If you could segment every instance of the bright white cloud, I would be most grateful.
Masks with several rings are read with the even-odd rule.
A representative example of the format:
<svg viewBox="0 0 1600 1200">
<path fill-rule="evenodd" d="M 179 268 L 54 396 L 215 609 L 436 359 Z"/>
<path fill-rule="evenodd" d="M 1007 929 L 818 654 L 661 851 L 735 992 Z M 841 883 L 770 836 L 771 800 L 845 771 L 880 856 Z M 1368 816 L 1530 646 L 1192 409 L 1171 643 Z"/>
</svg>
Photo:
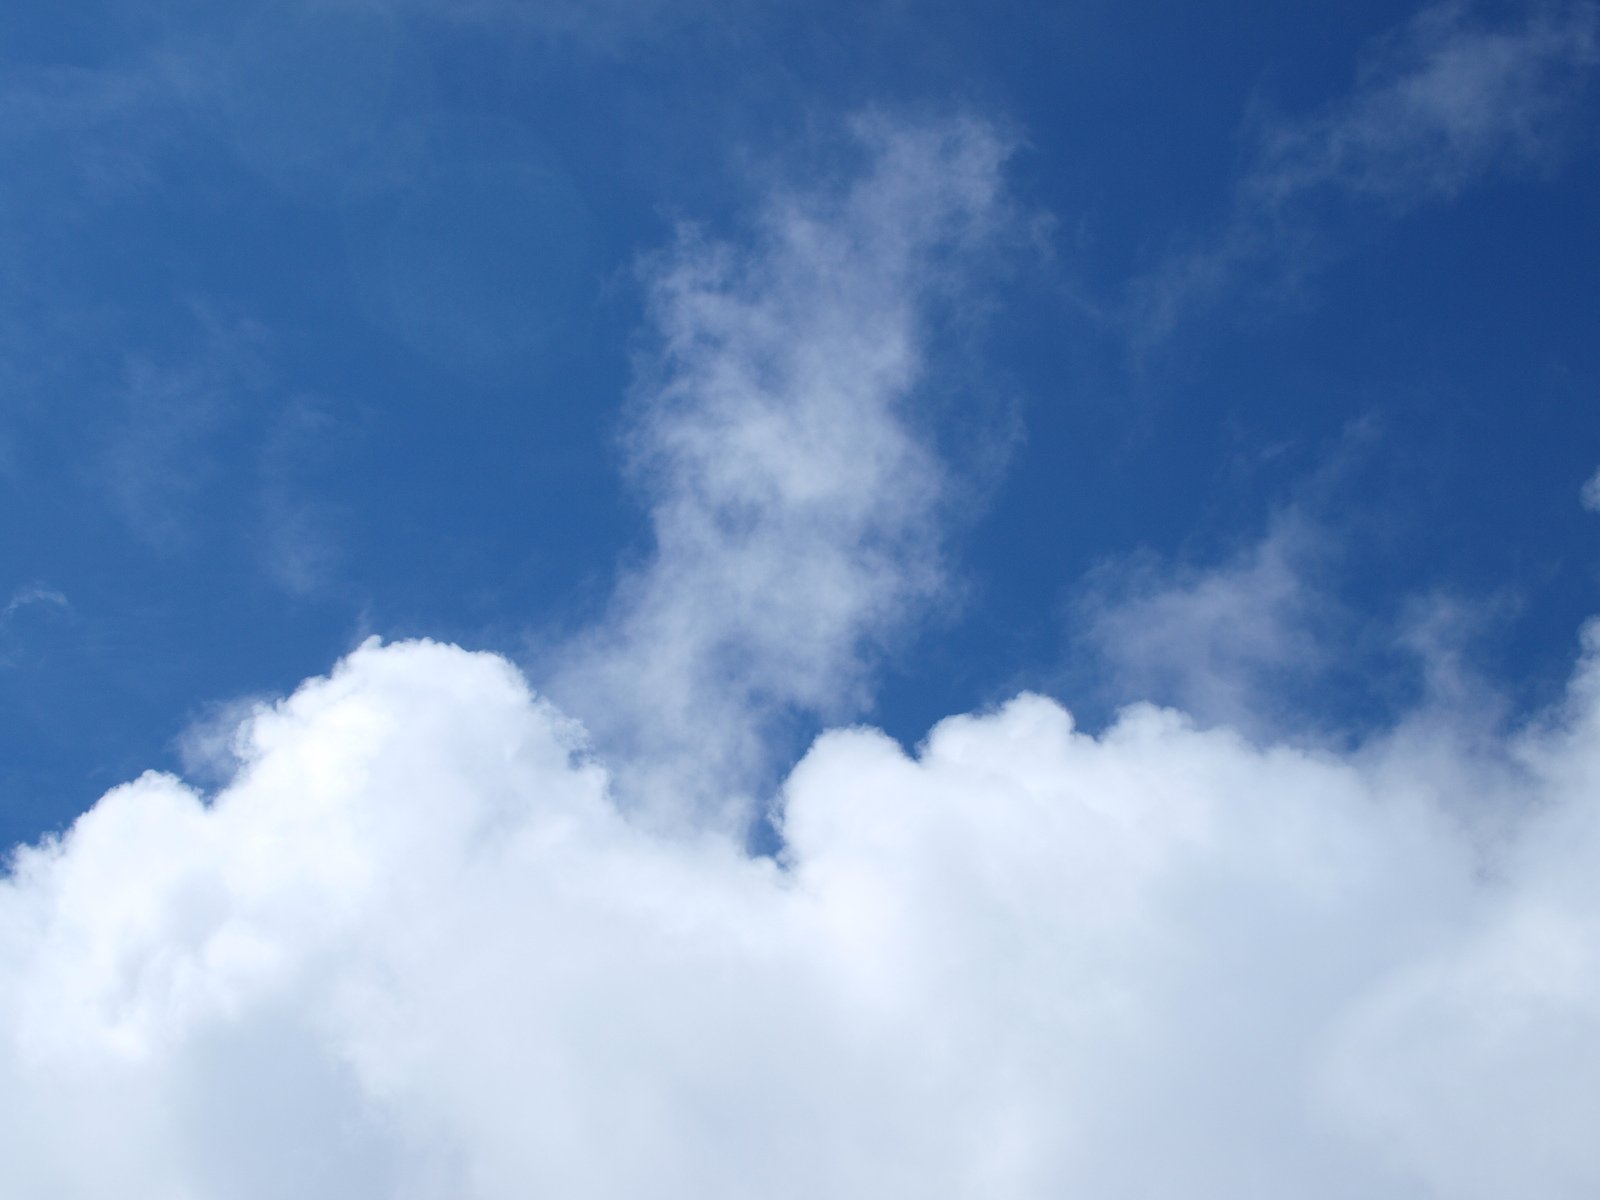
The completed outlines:
<svg viewBox="0 0 1600 1200">
<path fill-rule="evenodd" d="M 24 1195 L 415 1197 L 856 1195 L 983 1196 L 1591 1196 L 1600 1182 L 1592 1131 L 1600 1117 L 1600 666 L 1595 639 L 1563 711 L 1499 746 L 1491 768 L 1453 774 L 1398 747 L 1345 758 L 1251 745 L 1157 708 L 1134 707 L 1099 738 L 1081 734 L 1053 701 L 1025 695 L 996 713 L 944 721 L 914 759 L 870 729 L 826 734 L 786 783 L 782 868 L 715 834 L 646 832 L 620 815 L 568 723 L 500 659 L 428 643 L 372 644 L 240 729 L 241 773 L 209 803 L 172 778 L 152 774 L 109 794 L 58 844 L 24 850 L 0 893 L 0 1141 L 10 1187 Z M 1453 789 L 1459 780 L 1517 819 L 1512 837 L 1489 838 Z"/>
<path fill-rule="evenodd" d="M 942 585 L 937 519 L 945 514 L 945 470 L 909 417 L 906 405 L 924 383 L 930 315 L 967 294 L 974 272 L 1012 227 L 999 174 L 1010 147 L 988 126 L 971 119 L 908 125 L 877 118 L 856 123 L 851 151 L 867 165 L 858 175 L 781 189 L 766 202 L 750 247 L 711 243 L 691 231 L 649 271 L 660 355 L 639 393 L 630 445 L 634 477 L 650 501 L 655 553 L 622 586 L 601 627 L 569 647 L 554 673 L 552 692 L 582 718 L 621 770 L 624 793 L 662 803 L 707 803 L 707 785 L 736 790 L 758 779 L 772 723 L 795 711 L 836 715 L 859 710 L 872 653 Z"/>
</svg>

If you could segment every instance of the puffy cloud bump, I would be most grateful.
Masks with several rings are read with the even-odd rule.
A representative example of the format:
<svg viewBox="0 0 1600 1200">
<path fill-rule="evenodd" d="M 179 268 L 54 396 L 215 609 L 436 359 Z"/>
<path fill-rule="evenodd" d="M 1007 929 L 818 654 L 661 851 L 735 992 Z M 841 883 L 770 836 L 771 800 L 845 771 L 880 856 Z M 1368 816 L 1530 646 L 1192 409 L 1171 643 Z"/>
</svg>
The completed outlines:
<svg viewBox="0 0 1600 1200">
<path fill-rule="evenodd" d="M 1153 707 L 1134 707 L 1097 738 L 1042 696 L 939 724 L 914 759 L 874 730 L 839 730 L 821 737 L 785 784 L 781 861 L 753 858 L 722 834 L 647 832 L 617 812 L 575 729 L 500 658 L 432 643 L 371 644 L 240 727 L 238 777 L 211 799 L 155 773 L 112 791 L 59 841 L 22 850 L 0 894 L 0 1148 L 13 1195 L 168 1197 L 886 1196 L 1590 1196 L 1600 1184 L 1592 1136 L 1600 1112 L 1600 641 L 1593 642 L 1562 712 L 1509 740 L 1486 767 L 1395 739 L 1346 758 L 1254 744 Z M 1517 810 L 1511 830 L 1470 816 L 1469 798 Z M 1480 780 L 1475 798 L 1449 793 L 1460 778 Z"/>
</svg>

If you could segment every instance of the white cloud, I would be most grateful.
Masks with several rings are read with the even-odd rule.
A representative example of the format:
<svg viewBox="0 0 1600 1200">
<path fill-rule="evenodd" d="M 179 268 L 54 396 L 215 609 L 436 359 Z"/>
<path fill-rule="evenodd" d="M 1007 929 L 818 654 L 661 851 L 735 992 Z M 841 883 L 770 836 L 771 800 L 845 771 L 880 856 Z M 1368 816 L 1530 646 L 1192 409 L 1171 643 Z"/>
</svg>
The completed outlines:
<svg viewBox="0 0 1600 1200">
<path fill-rule="evenodd" d="M 1510 595 L 1465 598 L 1440 591 L 1406 596 L 1388 616 L 1353 611 L 1333 585 L 1339 548 L 1327 525 L 1306 511 L 1320 506 L 1316 499 L 1277 511 L 1264 534 L 1217 563 L 1166 562 L 1148 553 L 1105 562 L 1089 573 L 1074 607 L 1073 637 L 1086 662 L 1072 682 L 1104 706 L 1144 701 L 1175 707 L 1203 726 L 1225 726 L 1259 743 L 1346 746 L 1366 740 L 1364 753 L 1395 752 L 1441 780 L 1501 741 L 1511 708 L 1506 696 L 1478 671 L 1473 652 L 1484 636 L 1516 606 Z M 1460 781 L 1471 791 L 1470 773 Z"/>
<path fill-rule="evenodd" d="M 815 1195 L 1042 1196 L 1074 1195 L 1580 1197 L 1600 1186 L 1592 1129 L 1600 1116 L 1600 886 L 1600 667 L 1592 645 L 1563 712 L 1498 747 L 1497 771 L 1472 773 L 1477 796 L 1520 812 L 1514 838 L 1485 842 L 1431 763 L 1256 747 L 1152 707 L 1133 708 L 1099 738 L 1074 732 L 1066 712 L 1039 696 L 939 725 L 915 760 L 870 729 L 825 735 L 787 781 L 783 868 L 714 833 L 646 832 L 619 814 L 571 726 L 500 659 L 423 642 L 364 648 L 243 728 L 244 769 L 211 802 L 153 774 L 108 794 L 60 843 L 23 851 L 0 897 L 0 1094 L 18 1101 L 0 1127 L 9 1185 L 20 1194 L 454 1197 Z"/>
<path fill-rule="evenodd" d="M 1299 118 L 1272 115 L 1258 120 L 1256 157 L 1236 185 L 1230 219 L 1205 243 L 1171 258 L 1133 284 L 1130 315 L 1136 337 L 1149 342 L 1164 335 L 1194 310 L 1213 306 L 1249 272 L 1265 271 L 1275 282 L 1293 281 L 1336 251 L 1334 230 L 1355 205 L 1374 204 L 1391 217 L 1453 196 L 1495 172 L 1549 167 L 1568 144 L 1600 56 L 1600 8 L 1589 2 L 1537 4 L 1519 22 L 1495 24 L 1476 18 L 1470 5 L 1449 0 L 1430 7 L 1377 44 L 1362 66 L 1352 92 L 1318 111 Z"/>
<path fill-rule="evenodd" d="M 1286 681 L 1317 673 L 1327 665 L 1327 641 L 1321 635 L 1334 606 L 1315 586 L 1314 564 L 1324 554 L 1319 533 L 1303 518 L 1290 511 L 1280 515 L 1262 539 L 1226 563 L 1205 569 L 1164 568 L 1141 558 L 1106 565 L 1090 576 L 1088 589 L 1077 606 L 1079 635 L 1094 655 L 1102 684 L 1119 702 L 1145 697 L 1177 706 L 1206 724 L 1224 723 L 1258 736 L 1284 733 L 1282 701 Z"/>
<path fill-rule="evenodd" d="M 1271 210 L 1324 185 L 1406 206 L 1454 193 L 1493 169 L 1546 161 L 1564 139 L 1564 124 L 1600 57 L 1600 12 L 1591 2 L 1536 6 L 1524 22 L 1502 28 L 1473 20 L 1468 4 L 1447 2 L 1424 10 L 1404 29 L 1383 42 L 1363 68 L 1356 91 L 1339 104 L 1299 122 L 1270 123 L 1264 131 L 1262 155 L 1244 185 L 1252 204 Z"/>
<path fill-rule="evenodd" d="M 602 625 L 568 648 L 554 675 L 553 693 L 583 718 L 622 771 L 626 793 L 704 805 L 708 786 L 736 790 L 758 782 L 771 725 L 795 711 L 836 715 L 858 709 L 872 653 L 942 586 L 937 519 L 945 513 L 945 470 L 907 416 L 906 405 L 924 382 L 930 311 L 967 294 L 967 282 L 1011 226 L 999 179 L 1008 146 L 990 127 L 970 119 L 908 125 L 877 118 L 856 123 L 852 150 L 867 163 L 860 175 L 780 189 L 765 203 L 751 248 L 712 243 L 689 231 L 649 272 L 660 354 L 639 394 L 630 445 L 634 477 L 650 500 L 655 552 L 622 586 Z"/>
<path fill-rule="evenodd" d="M 1600 470 L 1597 470 L 1587 481 L 1581 490 L 1580 500 L 1584 508 L 1590 511 L 1600 512 Z"/>
<path fill-rule="evenodd" d="M 43 584 L 35 583 L 16 588 L 4 605 L 0 607 L 0 668 L 14 666 L 16 653 L 27 640 L 17 627 L 24 622 L 23 613 L 30 609 L 41 609 L 59 616 L 72 614 L 73 608 L 65 593 Z"/>
</svg>

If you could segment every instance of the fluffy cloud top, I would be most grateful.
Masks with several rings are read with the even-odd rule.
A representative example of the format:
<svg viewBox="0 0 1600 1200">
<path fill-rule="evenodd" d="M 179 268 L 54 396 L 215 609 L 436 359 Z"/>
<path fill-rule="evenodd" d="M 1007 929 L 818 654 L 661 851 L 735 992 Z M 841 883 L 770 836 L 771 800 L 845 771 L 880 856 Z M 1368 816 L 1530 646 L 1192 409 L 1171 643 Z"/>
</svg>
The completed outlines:
<svg viewBox="0 0 1600 1200">
<path fill-rule="evenodd" d="M 1247 743 L 1227 730 L 1198 730 L 1175 712 L 1138 706 L 1096 738 L 1038 695 L 938 725 L 914 759 L 874 730 L 841 730 L 820 738 L 784 787 L 782 861 L 754 858 L 721 834 L 647 832 L 618 813 L 573 727 L 500 658 L 425 642 L 368 646 L 240 727 L 240 773 L 210 800 L 159 774 L 112 791 L 58 843 L 23 850 L 0 894 L 0 1090 L 8 1184 L 18 1195 L 443 1197 L 816 1195 L 1589 1196 L 1600 1186 L 1600 950 L 1600 665 L 1594 640 L 1563 712 L 1509 740 L 1489 770 L 1398 741 L 1345 759 Z M 1493 838 L 1468 801 L 1492 801 L 1514 832 Z"/>
</svg>

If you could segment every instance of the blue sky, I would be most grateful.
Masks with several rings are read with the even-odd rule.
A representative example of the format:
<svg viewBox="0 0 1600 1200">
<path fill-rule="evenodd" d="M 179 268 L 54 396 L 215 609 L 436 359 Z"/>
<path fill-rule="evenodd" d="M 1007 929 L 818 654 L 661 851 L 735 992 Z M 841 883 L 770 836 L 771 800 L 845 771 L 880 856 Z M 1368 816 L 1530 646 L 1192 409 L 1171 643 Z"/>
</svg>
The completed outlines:
<svg viewBox="0 0 1600 1200">
<path fill-rule="evenodd" d="M 828 801 L 899 772 L 833 729 L 864 722 L 912 754 L 949 714 L 989 713 L 931 743 L 917 770 L 1063 734 L 1035 705 L 1064 705 L 1105 756 L 1148 735 L 1153 759 L 1210 779 L 1187 755 L 1238 755 L 1240 778 L 1276 780 L 1280 753 L 1335 771 L 1408 813 L 1412 785 L 1510 820 L 1575 788 L 1549 731 L 1579 728 L 1580 629 L 1600 604 L 1600 415 L 1600 9 L 1592 3 L 993 5 L 672 0 L 301 0 L 272 4 L 12 3 L 0 18 L 0 491 L 0 841 L 35 844 L 147 770 L 177 773 L 207 795 L 265 796 L 275 762 L 343 711 L 314 684 L 291 706 L 270 707 L 375 636 L 398 649 L 359 651 L 326 688 L 370 688 L 375 712 L 430 714 L 449 699 L 496 729 L 533 721 L 484 660 L 408 644 L 418 637 L 494 654 L 554 705 L 545 737 L 607 770 L 606 802 L 642 829 L 693 827 L 796 863 L 847 844 L 857 866 L 884 847 L 839 834 Z M 723 877 L 606 833 L 589 866 L 626 860 L 695 912 L 733 903 L 759 856 Z M 439 766 L 494 753 L 441 716 L 416 717 L 439 758 L 412 763 L 420 792 L 509 795 L 528 783 Z M 1434 1158 L 1436 1127 L 1399 1116 L 1411 1184 L 1521 1178 L 1510 1151 L 1473 1173 Z M 1403 1184 L 1301 1129 L 1266 1179 L 1337 1160 L 1340 1185 L 1387 1196 Z M 1419 881 L 1342 913 L 1348 938 L 1388 905 L 1445 929 L 1475 902 Z M 1355 839 L 1382 865 L 1415 837 L 1425 882 L 1467 852 L 1395 818 Z M 470 1160 L 477 1181 L 533 1178 L 443 1121 L 437 1171 Z M 401 1154 L 356 1148 L 327 1178 L 380 1193 Z M 1172 1152 L 1227 1195 L 1255 1194 L 1179 1137 Z M 1395 1030 L 1370 1016 L 1346 1061 L 1372 1065 Z M 1184 713 L 1200 743 L 1145 725 L 1144 700 Z M 1006 1195 L 1077 1177 L 1042 1153 Z M 139 1178 L 221 1180 L 178 1155 Z M 1568 1182 L 1595 1179 L 1593 1154 L 1555 1150 Z M 87 835 L 30 854 L 94 864 Z M 914 890 L 938 871 L 883 850 Z M 1437 1062 L 1484 1062 L 1467 1032 Z M 1346 1099 L 1383 1075 L 1349 1068 Z"/>
<path fill-rule="evenodd" d="M 4 812 L 7 841 L 62 826 L 114 781 L 174 759 L 174 739 L 212 704 L 281 691 L 366 635 L 432 634 L 525 657 L 601 603 L 616 565 L 646 543 L 638 498 L 619 487 L 619 431 L 643 342 L 639 267 L 684 222 L 733 231 L 767 177 L 826 169 L 853 114 L 971 111 L 1017 138 L 1013 188 L 1030 221 L 1027 245 L 997 255 L 970 344 L 918 401 L 929 435 L 959 444 L 968 496 L 950 539 L 960 599 L 885 657 L 873 715 L 911 741 L 936 717 L 1030 686 L 1061 692 L 1099 718 L 1131 697 L 1085 645 L 1081 603 L 1098 570 L 1208 571 L 1238 560 L 1289 510 L 1302 515 L 1318 603 L 1338 608 L 1339 676 L 1306 688 L 1292 719 L 1331 732 L 1383 718 L 1414 698 L 1414 672 L 1390 651 L 1407 607 L 1439 595 L 1483 614 L 1473 661 L 1518 706 L 1547 701 L 1565 674 L 1578 621 L 1594 605 L 1593 530 L 1575 495 L 1600 456 L 1593 280 L 1599 274 L 1591 9 L 1413 10 L 1399 5 L 1074 7 L 842 5 L 789 13 L 770 6 L 82 6 L 12 6 L 4 18 L 6 319 L 3 479 L 14 517 L 5 527 Z M 1405 96 L 1433 70 L 1442 89 L 1436 111 Z"/>
</svg>

